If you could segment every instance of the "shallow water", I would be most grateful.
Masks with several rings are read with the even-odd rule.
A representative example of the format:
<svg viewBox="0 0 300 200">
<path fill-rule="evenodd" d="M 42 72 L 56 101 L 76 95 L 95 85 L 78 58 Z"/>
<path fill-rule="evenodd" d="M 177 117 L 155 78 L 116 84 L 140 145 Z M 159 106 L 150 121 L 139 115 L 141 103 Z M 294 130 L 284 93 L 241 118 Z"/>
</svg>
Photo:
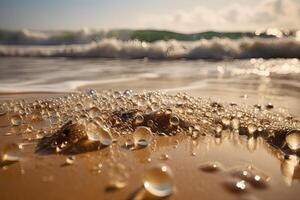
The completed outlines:
<svg viewBox="0 0 300 200">
<path fill-rule="evenodd" d="M 264 104 L 270 102 L 279 106 L 287 109 L 294 114 L 299 115 L 300 111 L 298 104 L 300 96 L 300 61 L 297 59 L 278 59 L 268 60 L 258 59 L 242 60 L 220 61 L 205 61 L 201 60 L 195 61 L 178 60 L 172 61 L 125 60 L 93 59 L 40 58 L 0 58 L 0 90 L 1 94 L 15 92 L 68 92 L 81 89 L 94 87 L 99 90 L 108 89 L 123 90 L 127 89 L 140 90 L 163 90 L 171 92 L 184 91 L 194 96 L 211 97 L 223 101 L 232 102 L 230 101 L 244 102 L 251 104 Z M 246 94 L 247 100 L 240 97 Z M 4 94 L 0 98 L 5 99 Z M 10 98 L 9 94 L 6 99 Z"/>
</svg>

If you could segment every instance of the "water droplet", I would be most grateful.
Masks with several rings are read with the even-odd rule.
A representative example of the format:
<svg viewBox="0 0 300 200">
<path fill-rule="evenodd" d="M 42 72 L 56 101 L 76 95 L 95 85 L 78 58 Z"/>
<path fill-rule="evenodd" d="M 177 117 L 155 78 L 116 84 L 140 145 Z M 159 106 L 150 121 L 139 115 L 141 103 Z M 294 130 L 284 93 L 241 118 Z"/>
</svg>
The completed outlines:
<svg viewBox="0 0 300 200">
<path fill-rule="evenodd" d="M 103 163 L 98 163 L 97 165 L 93 167 L 93 171 L 96 171 L 97 173 L 101 173 L 103 165 L 101 164 Z"/>
<path fill-rule="evenodd" d="M 87 126 L 87 130 L 86 132 L 89 140 L 94 141 L 99 141 L 102 145 L 107 146 L 109 146 L 112 142 L 112 138 L 108 129 L 106 129 L 103 127 L 93 122 L 90 122 Z"/>
<path fill-rule="evenodd" d="M 130 97 L 132 95 L 132 91 L 130 90 L 125 90 L 123 93 L 124 96 L 126 97 Z"/>
<path fill-rule="evenodd" d="M 219 134 L 222 132 L 223 128 L 224 127 L 220 124 L 217 124 L 216 128 L 214 129 L 216 129 L 216 133 Z"/>
<path fill-rule="evenodd" d="M 160 108 L 158 103 L 154 102 L 153 102 L 150 107 L 151 107 L 152 111 L 158 111 Z"/>
<path fill-rule="evenodd" d="M 229 126 L 230 124 L 230 119 L 226 117 L 224 117 L 222 118 L 222 122 L 225 126 Z"/>
<path fill-rule="evenodd" d="M 194 129 L 192 132 L 191 137 L 194 141 L 195 140 L 200 136 L 200 134 L 199 130 Z"/>
<path fill-rule="evenodd" d="M 91 118 L 95 118 L 99 116 L 100 114 L 100 110 L 96 107 L 92 107 L 89 111 L 89 115 Z"/>
<path fill-rule="evenodd" d="M 268 103 L 266 106 L 266 110 L 267 108 L 269 110 L 274 108 L 274 105 L 272 103 Z"/>
<path fill-rule="evenodd" d="M 76 104 L 75 109 L 76 112 L 78 112 L 82 110 L 83 110 L 83 105 L 81 103 L 77 103 L 79 104 Z"/>
<path fill-rule="evenodd" d="M 238 118 L 233 118 L 231 122 L 232 124 L 232 128 L 236 130 L 240 129 L 239 128 L 239 123 L 240 123 Z"/>
<path fill-rule="evenodd" d="M 120 91 L 114 91 L 113 93 L 113 97 L 116 98 L 122 97 L 120 96 L 122 95 Z"/>
<path fill-rule="evenodd" d="M 116 181 L 111 181 L 107 187 L 107 189 L 108 191 L 122 189 L 122 188 L 126 187 L 127 183 L 125 181 L 119 180 L 114 180 Z"/>
<path fill-rule="evenodd" d="M 143 178 L 144 188 L 150 193 L 155 196 L 160 197 L 164 197 L 168 196 L 172 194 L 174 189 L 173 182 L 173 174 L 171 170 L 168 166 L 164 165 L 159 165 L 161 166 L 156 166 L 149 169 L 145 172 Z"/>
<path fill-rule="evenodd" d="M 244 180 L 240 180 L 242 181 L 238 181 L 236 184 L 236 187 L 241 190 L 245 190 L 246 188 L 246 184 Z"/>
<path fill-rule="evenodd" d="M 249 134 L 253 134 L 257 129 L 257 127 L 253 124 L 249 124 L 247 128 L 248 128 L 248 130 Z"/>
<path fill-rule="evenodd" d="M 70 165 L 74 164 L 76 157 L 74 156 L 69 156 L 71 157 L 67 157 L 65 163 L 66 165 Z"/>
<path fill-rule="evenodd" d="M 232 177 L 237 178 L 244 180 L 248 183 L 251 184 L 252 187 L 259 189 L 263 189 L 269 187 L 270 177 L 261 171 L 251 166 L 250 166 L 246 169 L 241 169 L 243 170 L 236 169 L 231 172 L 230 173 Z"/>
<path fill-rule="evenodd" d="M 180 121 L 179 122 L 179 118 L 175 115 L 174 115 L 172 116 L 171 116 L 169 121 L 172 126 L 178 126 Z"/>
<path fill-rule="evenodd" d="M 231 179 L 226 180 L 225 184 L 224 184 L 227 190 L 231 191 L 229 192 L 240 193 L 244 193 L 248 191 L 249 187 L 249 186 L 245 180 L 238 179 L 234 178 L 229 178 Z"/>
<path fill-rule="evenodd" d="M 131 139 L 127 139 L 125 143 L 125 148 L 130 149 L 134 148 L 134 143 Z"/>
<path fill-rule="evenodd" d="M 13 115 L 11 118 L 11 122 L 13 126 L 18 126 L 22 124 L 22 117 L 19 115 Z"/>
<path fill-rule="evenodd" d="M 21 156 L 21 151 L 20 146 L 15 143 L 9 143 L 11 144 L 7 144 L 2 148 L 1 155 L 1 162 L 12 162 L 19 161 Z"/>
<path fill-rule="evenodd" d="M 293 130 L 289 132 L 286 137 L 286 142 L 288 146 L 291 150 L 296 151 L 300 150 L 300 131 L 298 130 Z"/>
<path fill-rule="evenodd" d="M 200 169 L 205 172 L 213 173 L 214 172 L 218 172 L 222 170 L 223 170 L 223 168 L 222 164 L 221 164 L 218 162 L 214 161 L 210 161 L 210 162 L 205 163 L 201 165 L 200 164 Z"/>
<path fill-rule="evenodd" d="M 93 89 L 90 89 L 88 93 L 89 95 L 93 96 L 97 94 L 97 91 Z"/>
<path fill-rule="evenodd" d="M 1 105 L 0 106 L 0 116 L 2 116 L 6 115 L 7 112 L 7 108 L 5 106 Z"/>
<path fill-rule="evenodd" d="M 144 147 L 148 146 L 151 141 L 152 133 L 150 128 L 143 126 L 139 126 L 139 128 L 138 126 L 133 134 L 133 140 L 136 147 Z"/>
<path fill-rule="evenodd" d="M 135 124 L 139 124 L 143 123 L 144 119 L 144 117 L 142 115 L 138 114 L 137 114 L 135 118 Z"/>
<path fill-rule="evenodd" d="M 168 160 L 169 159 L 169 155 L 167 154 L 163 154 L 160 156 L 160 160 Z"/>
</svg>

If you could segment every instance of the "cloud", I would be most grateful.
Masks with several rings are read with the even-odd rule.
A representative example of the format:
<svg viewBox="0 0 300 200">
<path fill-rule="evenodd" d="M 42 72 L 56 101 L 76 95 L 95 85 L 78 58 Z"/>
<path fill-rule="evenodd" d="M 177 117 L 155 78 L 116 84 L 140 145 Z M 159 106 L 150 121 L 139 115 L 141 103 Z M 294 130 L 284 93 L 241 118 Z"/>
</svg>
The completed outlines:
<svg viewBox="0 0 300 200">
<path fill-rule="evenodd" d="M 271 27 L 275 27 L 287 29 L 291 29 L 300 28 L 300 2 L 296 0 L 262 0 L 260 3 L 254 6 L 238 4 L 238 3 L 229 5 L 217 10 L 202 6 L 198 6 L 190 10 L 176 10 L 168 14 L 156 15 L 146 15 L 140 17 L 137 23 L 140 28 L 150 28 L 167 29 L 185 32 L 191 32 L 203 30 L 248 30 L 265 29 Z"/>
</svg>

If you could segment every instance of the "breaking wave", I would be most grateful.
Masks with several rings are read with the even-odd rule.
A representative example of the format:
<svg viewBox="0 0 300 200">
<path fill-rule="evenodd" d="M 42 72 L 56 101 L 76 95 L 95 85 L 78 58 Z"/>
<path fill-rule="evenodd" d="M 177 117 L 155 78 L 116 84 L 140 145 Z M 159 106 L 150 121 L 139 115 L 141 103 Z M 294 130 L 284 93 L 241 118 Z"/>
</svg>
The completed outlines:
<svg viewBox="0 0 300 200">
<path fill-rule="evenodd" d="M 37 45 L 24 46 L 14 45 L 0 45 L 0 56 L 44 57 L 87 57 L 110 58 L 137 59 L 141 59 L 145 58 L 152 59 L 235 59 L 258 58 L 300 58 L 300 41 L 291 37 L 287 37 L 285 38 L 248 38 L 232 39 L 224 38 L 202 39 L 195 41 L 185 41 L 171 40 L 165 41 L 147 42 L 136 40 L 130 40 L 126 41 L 113 38 L 102 39 L 96 42 L 92 42 L 85 44 L 59 45 L 35 46 Z"/>
</svg>

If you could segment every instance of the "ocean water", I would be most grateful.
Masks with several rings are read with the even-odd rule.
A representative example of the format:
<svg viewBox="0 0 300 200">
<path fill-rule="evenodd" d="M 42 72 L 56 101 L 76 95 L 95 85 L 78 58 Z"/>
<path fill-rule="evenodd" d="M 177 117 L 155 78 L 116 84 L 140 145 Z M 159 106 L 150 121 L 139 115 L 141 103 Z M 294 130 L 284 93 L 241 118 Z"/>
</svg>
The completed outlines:
<svg viewBox="0 0 300 200">
<path fill-rule="evenodd" d="M 212 97 L 216 97 L 222 101 L 239 101 L 245 98 L 251 103 L 257 103 L 278 102 L 282 105 L 294 105 L 293 111 L 299 111 L 296 105 L 299 103 L 300 95 L 300 61 L 297 59 L 267 59 L 226 60 L 220 61 L 194 60 L 151 60 L 143 59 L 123 60 L 95 58 L 81 59 L 59 58 L 38 58 L 2 57 L 0 60 L 0 93 L 41 92 L 71 92 L 82 89 L 94 88 L 100 90 L 123 90 L 127 89 L 138 90 L 160 90 L 172 92 L 188 92 L 195 96 Z"/>
</svg>

